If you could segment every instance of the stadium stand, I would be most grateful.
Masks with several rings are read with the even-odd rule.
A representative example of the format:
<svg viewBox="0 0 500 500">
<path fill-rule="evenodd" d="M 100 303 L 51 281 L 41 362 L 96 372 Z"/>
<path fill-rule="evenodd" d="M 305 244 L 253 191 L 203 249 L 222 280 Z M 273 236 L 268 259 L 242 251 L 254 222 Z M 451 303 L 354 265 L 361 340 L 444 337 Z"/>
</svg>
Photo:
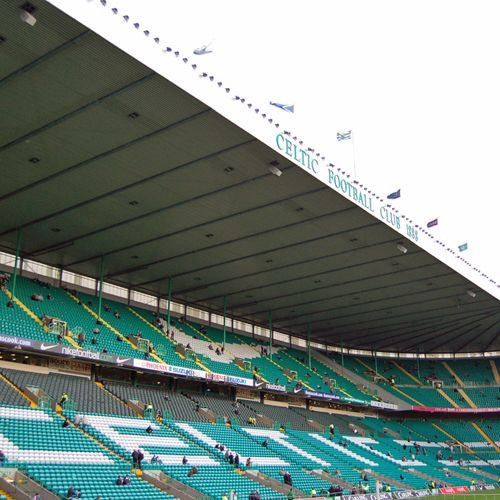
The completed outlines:
<svg viewBox="0 0 500 500">
<path fill-rule="evenodd" d="M 69 488 L 73 485 L 75 492 L 80 490 L 83 498 L 95 498 L 100 495 L 110 495 L 116 498 L 150 498 L 154 499 L 165 498 L 165 494 L 131 474 L 129 465 L 112 454 L 103 447 L 88 439 L 82 432 L 71 426 L 62 428 L 63 419 L 52 411 L 1 405 L 0 410 L 0 429 L 2 450 L 6 457 L 6 464 L 10 467 L 18 467 L 26 471 L 28 475 L 61 498 L 65 498 Z M 118 475 L 129 475 L 131 481 L 130 485 L 122 486 L 115 485 Z"/>
</svg>

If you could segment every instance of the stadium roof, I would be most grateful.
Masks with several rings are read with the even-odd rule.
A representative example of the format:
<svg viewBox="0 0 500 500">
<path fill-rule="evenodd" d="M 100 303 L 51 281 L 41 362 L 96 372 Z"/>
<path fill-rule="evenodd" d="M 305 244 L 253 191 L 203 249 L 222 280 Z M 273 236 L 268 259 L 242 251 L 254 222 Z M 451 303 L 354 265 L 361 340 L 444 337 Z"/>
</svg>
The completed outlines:
<svg viewBox="0 0 500 500">
<path fill-rule="evenodd" d="M 419 352 L 499 351 L 500 304 L 497 298 L 473 284 L 473 280 L 496 294 L 485 280 L 467 278 L 424 249 L 411 238 L 407 238 L 287 158 L 284 144 L 288 135 L 277 126 L 272 134 L 280 134 L 284 154 L 218 113 L 212 108 L 43 0 L 33 0 L 35 27 L 20 21 L 19 2 L 7 0 L 0 23 L 0 97 L 3 125 L 0 131 L 0 161 L 2 165 L 0 243 L 5 250 L 14 251 L 18 227 L 22 229 L 22 256 L 97 278 L 103 255 L 106 281 L 165 297 L 168 277 L 172 277 L 174 298 L 221 312 L 225 295 L 230 315 L 265 324 L 271 312 L 274 328 L 304 337 L 310 325 L 312 338 L 321 342 L 370 349 Z M 278 177 L 269 172 L 270 165 L 284 172 Z M 198 70 L 190 77 L 199 85 Z M 172 55 L 176 65 L 188 64 Z M 401 244 L 408 250 L 404 254 L 396 247 Z"/>
</svg>

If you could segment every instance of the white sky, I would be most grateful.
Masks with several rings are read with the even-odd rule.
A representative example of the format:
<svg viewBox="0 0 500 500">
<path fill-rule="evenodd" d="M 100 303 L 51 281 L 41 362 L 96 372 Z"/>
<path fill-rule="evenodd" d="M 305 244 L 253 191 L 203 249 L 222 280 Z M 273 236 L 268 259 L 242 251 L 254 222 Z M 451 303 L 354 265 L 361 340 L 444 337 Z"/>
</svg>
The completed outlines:
<svg viewBox="0 0 500 500">
<path fill-rule="evenodd" d="M 335 164 L 349 170 L 353 167 L 352 142 L 336 142 L 336 132 L 353 129 L 357 179 L 383 197 L 401 187 L 402 197 L 392 205 L 421 225 L 439 216 L 439 225 L 432 230 L 437 237 L 454 248 L 467 241 L 470 249 L 464 257 L 496 281 L 500 281 L 498 203 L 500 152 L 500 30 L 498 26 L 500 3 L 496 0 L 342 0 L 256 0 L 252 2 L 221 0 L 107 0 L 153 33 L 197 62 L 202 69 L 213 74 L 235 93 L 265 109 L 270 100 L 296 105 L 293 116 L 273 108 L 274 117 Z M 193 49 L 212 41 L 213 54 L 193 56 Z"/>
</svg>

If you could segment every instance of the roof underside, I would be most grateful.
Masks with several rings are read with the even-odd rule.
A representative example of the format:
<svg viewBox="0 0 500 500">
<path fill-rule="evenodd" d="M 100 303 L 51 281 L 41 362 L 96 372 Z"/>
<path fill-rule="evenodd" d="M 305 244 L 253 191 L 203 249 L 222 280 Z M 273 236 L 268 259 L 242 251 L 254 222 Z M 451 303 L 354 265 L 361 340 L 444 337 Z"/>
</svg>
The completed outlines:
<svg viewBox="0 0 500 500">
<path fill-rule="evenodd" d="M 1 11 L 0 34 L 6 40 L 0 44 L 0 97 L 3 125 L 0 130 L 0 161 L 2 177 L 0 188 L 0 242 L 4 249 L 14 251 L 17 229 L 23 227 L 22 256 L 98 278 L 101 255 L 105 257 L 105 280 L 165 297 L 168 277 L 172 277 L 174 298 L 219 312 L 226 295 L 229 313 L 239 318 L 265 323 L 271 311 L 274 328 L 303 336 L 309 324 L 313 338 L 321 342 L 371 349 L 407 351 L 475 351 L 499 349 L 500 306 L 497 300 L 481 290 L 474 299 L 465 292 L 472 286 L 465 278 L 396 233 L 179 88 L 42 0 L 35 1 L 37 22 L 33 28 L 19 21 L 19 2 L 8 0 Z M 275 160 L 284 174 L 276 178 L 267 168 Z M 403 255 L 395 246 L 402 241 L 409 251 Z"/>
</svg>

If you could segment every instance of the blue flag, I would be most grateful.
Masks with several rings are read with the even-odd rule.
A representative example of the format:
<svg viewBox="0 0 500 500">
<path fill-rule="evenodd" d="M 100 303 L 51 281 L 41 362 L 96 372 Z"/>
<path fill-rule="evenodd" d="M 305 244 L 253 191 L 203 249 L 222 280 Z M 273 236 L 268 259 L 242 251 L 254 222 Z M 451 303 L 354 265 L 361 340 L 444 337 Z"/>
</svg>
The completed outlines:
<svg viewBox="0 0 500 500">
<path fill-rule="evenodd" d="M 270 102 L 269 104 L 279 108 L 285 111 L 292 113 L 294 113 L 294 105 L 288 105 L 275 102 Z"/>
<path fill-rule="evenodd" d="M 401 195 L 401 191 L 399 188 L 396 192 L 390 193 L 387 197 L 387 199 L 396 199 L 400 197 Z"/>
<path fill-rule="evenodd" d="M 438 220 L 437 218 L 433 220 L 432 220 L 427 223 L 427 228 L 430 228 L 435 226 L 438 225 Z"/>
<path fill-rule="evenodd" d="M 349 140 L 352 138 L 352 130 L 348 130 L 350 131 L 342 132 L 344 133 L 337 132 L 337 139 L 338 141 Z"/>
<path fill-rule="evenodd" d="M 464 243 L 464 244 L 458 246 L 459 251 L 462 252 L 468 249 L 468 243 Z"/>
</svg>

